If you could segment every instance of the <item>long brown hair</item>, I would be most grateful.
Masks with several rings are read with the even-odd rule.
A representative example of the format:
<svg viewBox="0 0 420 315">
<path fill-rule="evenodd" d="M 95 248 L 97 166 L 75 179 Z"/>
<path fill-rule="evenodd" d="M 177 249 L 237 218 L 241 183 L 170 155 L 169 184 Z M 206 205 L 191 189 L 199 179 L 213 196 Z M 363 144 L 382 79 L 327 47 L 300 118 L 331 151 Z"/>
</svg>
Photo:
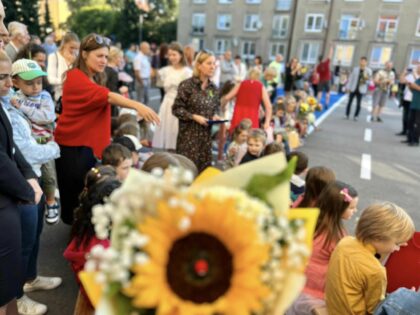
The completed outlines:
<svg viewBox="0 0 420 315">
<path fill-rule="evenodd" d="M 107 39 L 95 33 L 92 33 L 83 38 L 80 47 L 79 54 L 74 64 L 74 68 L 76 68 L 80 70 L 89 76 L 89 72 L 84 58 L 83 57 L 83 53 L 90 53 L 90 52 L 101 48 L 106 47 L 110 49 L 109 43 L 107 43 Z M 94 74 L 93 79 L 97 84 L 105 86 L 106 82 L 106 74 L 103 72 Z"/>
<path fill-rule="evenodd" d="M 305 191 L 303 200 L 299 205 L 299 207 L 310 207 L 315 205 L 318 198 L 322 191 L 328 183 L 336 180 L 335 173 L 331 169 L 324 167 L 313 167 L 310 168 L 306 177 Z"/>
<path fill-rule="evenodd" d="M 323 247 L 328 247 L 333 241 L 337 242 L 347 234 L 346 230 L 342 222 L 342 217 L 344 213 L 349 206 L 351 202 L 346 198 L 345 194 L 341 193 L 344 189 L 346 189 L 345 193 L 355 199 L 358 195 L 357 191 L 351 186 L 339 181 L 335 181 L 328 184 L 322 191 L 318 199 L 317 206 L 320 210 L 320 214 L 317 221 L 315 232 L 315 237 L 325 233 L 326 235 Z"/>
</svg>

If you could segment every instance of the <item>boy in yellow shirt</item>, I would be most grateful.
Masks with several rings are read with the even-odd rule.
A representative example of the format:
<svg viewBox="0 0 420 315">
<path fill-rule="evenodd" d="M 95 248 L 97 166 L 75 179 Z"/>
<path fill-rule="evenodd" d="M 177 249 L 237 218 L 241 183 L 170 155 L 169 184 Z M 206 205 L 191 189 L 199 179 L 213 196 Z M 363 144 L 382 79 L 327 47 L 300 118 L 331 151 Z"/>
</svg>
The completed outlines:
<svg viewBox="0 0 420 315">
<path fill-rule="evenodd" d="M 407 241 L 413 236 L 415 230 L 413 221 L 403 209 L 392 203 L 387 202 L 369 206 L 362 214 L 356 228 L 356 237 L 349 236 L 342 239 L 334 250 L 329 263 L 326 285 L 326 302 L 329 315 L 359 315 L 372 314 L 377 306 L 385 297 L 385 292 L 387 283 L 386 272 L 380 261 L 393 252 L 399 250 L 400 246 L 405 246 Z"/>
</svg>

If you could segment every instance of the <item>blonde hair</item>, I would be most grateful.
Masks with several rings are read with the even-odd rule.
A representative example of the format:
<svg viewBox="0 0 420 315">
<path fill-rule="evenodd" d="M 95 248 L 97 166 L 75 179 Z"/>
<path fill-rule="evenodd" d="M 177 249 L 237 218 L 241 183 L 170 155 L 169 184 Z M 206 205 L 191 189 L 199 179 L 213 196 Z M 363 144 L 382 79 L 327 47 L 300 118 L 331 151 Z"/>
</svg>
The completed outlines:
<svg viewBox="0 0 420 315">
<path fill-rule="evenodd" d="M 270 76 L 274 78 L 276 77 L 278 73 L 277 74 L 277 70 L 273 67 L 268 67 L 264 72 L 264 77 L 269 76 Z"/>
<path fill-rule="evenodd" d="M 7 54 L 4 50 L 0 50 L 0 62 L 7 62 L 11 64 L 12 63 L 8 55 Z"/>
<path fill-rule="evenodd" d="M 118 57 L 123 57 L 123 53 L 122 50 L 115 46 L 111 46 L 109 52 L 108 58 L 108 62 L 114 62 L 116 61 Z"/>
<path fill-rule="evenodd" d="M 250 130 L 248 137 L 248 140 L 251 139 L 258 141 L 260 141 L 265 145 L 267 137 L 265 132 L 261 129 L 257 128 Z"/>
<path fill-rule="evenodd" d="M 213 53 L 209 51 L 203 50 L 199 52 L 194 61 L 193 76 L 198 77 L 200 76 L 200 71 L 198 67 L 205 62 L 208 58 L 213 57 L 214 57 L 214 53 Z"/>
<path fill-rule="evenodd" d="M 367 243 L 373 241 L 386 241 L 394 238 L 396 241 L 405 242 L 409 240 L 413 235 L 415 231 L 414 223 L 411 218 L 402 208 L 391 202 L 384 202 L 382 203 L 378 203 L 368 206 L 363 212 L 358 222 L 356 229 L 356 238 L 363 243 Z"/>
<path fill-rule="evenodd" d="M 251 80 L 259 80 L 261 75 L 260 69 L 259 71 L 257 68 L 251 68 L 251 69 L 248 73 L 248 78 Z"/>
</svg>

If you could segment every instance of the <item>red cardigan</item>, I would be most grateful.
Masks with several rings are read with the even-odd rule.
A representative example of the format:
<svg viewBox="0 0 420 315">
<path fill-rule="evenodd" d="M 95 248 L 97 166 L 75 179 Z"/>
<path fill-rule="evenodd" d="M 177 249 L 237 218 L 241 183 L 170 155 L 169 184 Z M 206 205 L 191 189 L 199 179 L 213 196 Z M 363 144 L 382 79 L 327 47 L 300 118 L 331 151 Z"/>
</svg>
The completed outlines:
<svg viewBox="0 0 420 315">
<path fill-rule="evenodd" d="M 65 146 L 86 146 L 92 148 L 94 155 L 100 159 L 103 149 L 110 144 L 111 134 L 110 119 L 111 121 L 111 109 L 108 100 L 109 89 L 92 82 L 86 74 L 78 69 L 73 69 L 68 71 L 63 86 L 62 109 L 62 113 L 59 118 L 55 132 L 55 139 L 58 144 Z"/>
</svg>

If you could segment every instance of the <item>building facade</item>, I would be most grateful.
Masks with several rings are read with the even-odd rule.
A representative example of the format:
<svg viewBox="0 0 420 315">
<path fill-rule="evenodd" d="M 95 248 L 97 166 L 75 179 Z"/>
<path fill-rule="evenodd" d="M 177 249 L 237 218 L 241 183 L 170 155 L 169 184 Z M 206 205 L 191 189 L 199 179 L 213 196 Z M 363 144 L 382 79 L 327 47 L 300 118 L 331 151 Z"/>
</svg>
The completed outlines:
<svg viewBox="0 0 420 315">
<path fill-rule="evenodd" d="M 344 68 L 356 65 L 360 57 L 366 56 L 372 68 L 381 68 L 387 60 L 393 60 L 398 72 L 405 67 L 411 67 L 420 63 L 420 11 L 419 0 L 180 0 L 180 9 L 178 23 L 178 40 L 183 44 L 192 43 L 197 49 L 204 48 L 211 49 L 218 55 L 229 49 L 235 54 L 239 54 L 245 59 L 251 60 L 259 54 L 266 63 L 278 53 L 282 53 L 288 59 L 295 56 L 304 64 L 311 65 L 317 62 L 318 56 L 327 53 L 330 45 L 334 45 L 333 65 L 340 63 Z"/>
</svg>

